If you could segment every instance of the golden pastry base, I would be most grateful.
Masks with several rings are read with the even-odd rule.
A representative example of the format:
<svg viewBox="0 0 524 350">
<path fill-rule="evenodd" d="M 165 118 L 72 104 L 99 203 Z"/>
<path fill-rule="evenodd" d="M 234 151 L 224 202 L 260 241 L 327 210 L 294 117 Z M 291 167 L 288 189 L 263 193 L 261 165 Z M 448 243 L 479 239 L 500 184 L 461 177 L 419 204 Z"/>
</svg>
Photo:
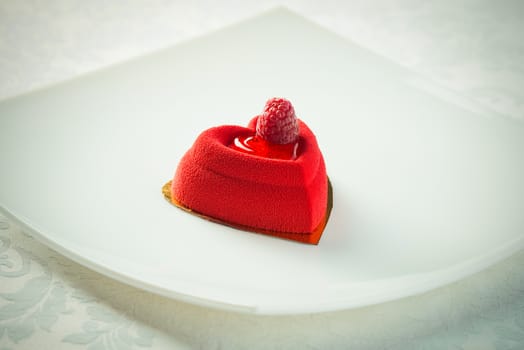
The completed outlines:
<svg viewBox="0 0 524 350">
<path fill-rule="evenodd" d="M 172 181 L 167 182 L 162 188 L 162 192 L 166 200 L 175 206 L 189 213 L 204 219 L 240 230 L 258 233 L 295 241 L 317 245 L 321 237 L 330 216 L 333 204 L 333 196 L 331 183 L 328 178 L 328 203 L 325 216 L 321 222 L 313 232 L 309 233 L 302 233 L 284 232 L 267 230 L 253 227 L 226 222 L 219 219 L 202 214 L 187 207 L 172 196 L 171 189 L 171 185 Z"/>
</svg>

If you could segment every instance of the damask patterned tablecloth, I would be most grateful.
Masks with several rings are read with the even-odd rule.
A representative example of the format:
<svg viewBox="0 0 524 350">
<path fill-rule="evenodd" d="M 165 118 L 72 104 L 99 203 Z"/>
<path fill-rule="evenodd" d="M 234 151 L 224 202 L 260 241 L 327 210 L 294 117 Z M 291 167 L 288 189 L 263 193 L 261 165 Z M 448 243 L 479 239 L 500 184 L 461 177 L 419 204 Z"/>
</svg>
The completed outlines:
<svg viewBox="0 0 524 350">
<path fill-rule="evenodd" d="M 461 281 L 418 296 L 364 308 L 326 313 L 288 316 L 262 316 L 246 315 L 195 306 L 161 297 L 117 282 L 81 266 L 40 244 L 5 217 L 0 216 L 0 349 L 272 349 L 524 349 L 524 251 L 488 269 Z M 0 2 L 0 98 L 7 98 L 198 36 L 277 5 L 284 5 L 312 20 L 431 79 L 473 101 L 476 106 L 504 118 L 511 118 L 524 123 L 524 42 L 519 34 L 524 32 L 524 3 L 519 1 L 488 2 L 474 1 L 417 2 L 406 0 L 366 2 L 308 1 L 224 1 L 217 3 L 205 1 L 186 2 L 154 0 L 146 3 L 131 1 L 112 2 L 48 1 Z"/>
</svg>

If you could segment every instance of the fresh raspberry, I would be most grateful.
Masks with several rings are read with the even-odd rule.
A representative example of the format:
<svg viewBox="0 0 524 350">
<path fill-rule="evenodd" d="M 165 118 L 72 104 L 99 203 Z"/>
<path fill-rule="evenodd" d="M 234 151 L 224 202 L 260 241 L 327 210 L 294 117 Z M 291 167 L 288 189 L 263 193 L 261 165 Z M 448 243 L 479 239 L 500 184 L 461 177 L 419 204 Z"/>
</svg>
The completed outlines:
<svg viewBox="0 0 524 350">
<path fill-rule="evenodd" d="M 256 136 L 275 144 L 289 144 L 297 141 L 299 132 L 297 118 L 292 104 L 287 100 L 283 98 L 271 98 L 266 103 L 263 114 L 258 117 L 256 127 Z"/>
</svg>

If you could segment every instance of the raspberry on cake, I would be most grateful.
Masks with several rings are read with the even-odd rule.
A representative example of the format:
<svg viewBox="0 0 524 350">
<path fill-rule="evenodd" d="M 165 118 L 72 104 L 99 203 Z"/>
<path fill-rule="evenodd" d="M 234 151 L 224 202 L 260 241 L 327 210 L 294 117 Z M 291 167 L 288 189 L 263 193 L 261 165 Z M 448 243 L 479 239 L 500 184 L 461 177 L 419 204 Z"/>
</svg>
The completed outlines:
<svg viewBox="0 0 524 350">
<path fill-rule="evenodd" d="M 225 125 L 211 128 L 201 133 L 181 160 L 173 178 L 163 189 L 164 196 L 176 206 L 207 219 L 241 229 L 311 244 L 318 244 L 332 208 L 331 187 L 327 176 L 324 160 L 314 135 L 304 122 L 297 118 L 292 104 L 284 98 L 273 98 L 267 101 L 263 113 L 251 120 L 247 127 Z"/>
<path fill-rule="evenodd" d="M 276 144 L 289 144 L 297 141 L 299 134 L 298 121 L 293 106 L 288 100 L 281 98 L 272 98 L 266 102 L 263 114 L 258 117 L 256 125 L 256 135 L 261 138 L 269 142 Z"/>
<path fill-rule="evenodd" d="M 232 147 L 237 150 L 268 158 L 283 159 L 296 159 L 299 144 L 298 140 L 299 136 L 299 131 L 298 120 L 295 114 L 294 108 L 288 100 L 281 98 L 272 98 L 266 102 L 263 114 L 256 117 L 255 130 L 255 135 L 239 136 L 235 138 Z"/>
</svg>

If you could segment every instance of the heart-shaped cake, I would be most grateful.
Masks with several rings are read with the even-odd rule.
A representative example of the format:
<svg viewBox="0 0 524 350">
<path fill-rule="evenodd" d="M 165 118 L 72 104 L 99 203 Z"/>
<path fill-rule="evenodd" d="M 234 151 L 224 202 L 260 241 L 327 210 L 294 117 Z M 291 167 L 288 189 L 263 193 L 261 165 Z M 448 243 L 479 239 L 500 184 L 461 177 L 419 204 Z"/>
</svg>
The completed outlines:
<svg viewBox="0 0 524 350">
<path fill-rule="evenodd" d="M 273 98 L 266 103 L 263 114 L 252 119 L 247 127 L 226 125 L 210 128 L 201 133 L 181 160 L 172 180 L 164 186 L 163 193 L 168 200 L 178 207 L 207 219 L 241 229 L 311 244 L 318 244 L 329 217 L 332 205 L 330 184 L 326 172 L 326 167 L 315 136 L 305 123 L 297 118 L 293 107 L 287 99 Z"/>
</svg>

